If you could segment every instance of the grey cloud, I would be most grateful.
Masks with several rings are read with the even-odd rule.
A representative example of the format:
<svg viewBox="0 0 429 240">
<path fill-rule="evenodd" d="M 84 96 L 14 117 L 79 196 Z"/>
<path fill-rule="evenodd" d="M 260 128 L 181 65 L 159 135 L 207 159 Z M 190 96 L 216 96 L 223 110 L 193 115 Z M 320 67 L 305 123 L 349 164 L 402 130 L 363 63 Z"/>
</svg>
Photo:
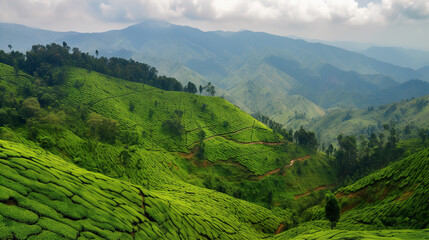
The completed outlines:
<svg viewBox="0 0 429 240">
<path fill-rule="evenodd" d="M 269 32 L 284 35 L 295 35 L 320 39 L 334 38 L 364 39 L 370 41 L 372 36 L 387 29 L 395 29 L 400 36 L 407 29 L 415 29 L 419 31 L 419 37 L 429 34 L 427 29 L 420 27 L 428 22 L 429 16 L 429 0 L 423 0 L 72 0 L 0 0 L 0 21 L 18 23 L 36 27 L 55 30 L 96 31 L 103 31 L 122 28 L 149 18 L 164 20 L 174 23 L 185 24 L 207 30 L 239 30 L 244 29 Z"/>
</svg>

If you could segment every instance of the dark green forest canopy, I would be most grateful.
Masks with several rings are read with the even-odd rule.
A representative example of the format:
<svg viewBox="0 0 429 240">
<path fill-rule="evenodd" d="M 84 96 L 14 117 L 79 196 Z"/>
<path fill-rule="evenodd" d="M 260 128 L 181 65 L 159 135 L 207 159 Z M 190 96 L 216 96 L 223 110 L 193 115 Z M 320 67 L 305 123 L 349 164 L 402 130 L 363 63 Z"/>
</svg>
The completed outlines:
<svg viewBox="0 0 429 240">
<path fill-rule="evenodd" d="M 33 76 L 36 74 L 46 80 L 47 84 L 51 86 L 59 84 L 64 80 L 64 71 L 59 67 L 70 66 L 84 68 L 90 71 L 94 71 L 115 77 L 121 78 L 129 81 L 142 83 L 169 91 L 183 91 L 184 89 L 181 83 L 174 78 L 163 76 L 157 76 L 158 72 L 155 68 L 143 63 L 138 62 L 131 59 L 127 60 L 122 58 L 114 57 L 109 58 L 103 57 L 98 58 L 98 53 L 96 58 L 88 53 L 83 53 L 77 48 L 70 48 L 64 41 L 62 46 L 54 43 L 45 46 L 41 45 L 34 45 L 31 50 L 24 54 L 17 51 L 12 51 L 9 53 L 0 50 L 0 62 L 13 66 L 17 69 L 20 69 Z"/>
</svg>

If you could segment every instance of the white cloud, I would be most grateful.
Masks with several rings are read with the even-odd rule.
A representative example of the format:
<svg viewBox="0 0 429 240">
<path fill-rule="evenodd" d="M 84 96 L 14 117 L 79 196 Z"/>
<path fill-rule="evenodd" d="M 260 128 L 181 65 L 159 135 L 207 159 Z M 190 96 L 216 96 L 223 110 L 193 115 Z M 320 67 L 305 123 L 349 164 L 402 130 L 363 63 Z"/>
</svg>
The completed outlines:
<svg viewBox="0 0 429 240">
<path fill-rule="evenodd" d="M 356 0 L 97 0 L 93 1 L 77 0 L 41 0 L 37 1 L 23 0 L 2 0 L 0 4 L 1 21 L 12 21 L 18 18 L 28 19 L 32 18 L 38 22 L 57 20 L 78 21 L 82 18 L 103 21 L 138 21 L 145 18 L 155 18 L 167 20 L 177 18 L 186 18 L 202 20 L 256 20 L 260 21 L 269 20 L 276 20 L 289 23 L 311 23 L 319 21 L 331 21 L 335 23 L 354 24 L 360 25 L 367 24 L 385 24 L 400 17 L 412 19 L 424 19 L 429 18 L 429 0 L 383 0 L 379 2 L 371 2 L 361 7 Z"/>
<path fill-rule="evenodd" d="M 263 31 L 281 34 L 291 34 L 317 38 L 337 37 L 362 38 L 362 35 L 387 30 L 391 32 L 395 29 L 399 36 L 410 29 L 419 28 L 419 38 L 429 30 L 421 29 L 422 23 L 429 22 L 429 0 L 89 0 L 0 0 L 0 21 L 25 24 L 30 26 L 58 30 L 93 31 L 102 31 L 121 28 L 148 18 L 152 18 L 169 21 L 175 23 L 186 23 L 192 26 L 212 30 L 216 29 L 229 30 L 245 29 Z"/>
</svg>

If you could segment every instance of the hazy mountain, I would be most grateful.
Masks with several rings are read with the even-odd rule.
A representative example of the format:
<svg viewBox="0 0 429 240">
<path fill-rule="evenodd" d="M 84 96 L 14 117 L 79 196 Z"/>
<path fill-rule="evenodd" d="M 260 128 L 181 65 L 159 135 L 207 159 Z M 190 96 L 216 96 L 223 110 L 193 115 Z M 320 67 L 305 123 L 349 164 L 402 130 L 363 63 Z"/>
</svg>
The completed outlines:
<svg viewBox="0 0 429 240">
<path fill-rule="evenodd" d="M 308 125 L 307 127 L 317 132 L 318 136 L 323 144 L 337 143 L 337 136 L 342 133 L 345 135 L 353 135 L 357 136 L 362 134 L 368 137 L 372 132 L 384 131 L 383 124 L 391 122 L 395 122 L 400 134 L 406 134 L 405 128 L 407 127 L 411 130 L 418 128 L 427 128 L 429 116 L 429 95 L 418 98 L 405 100 L 377 107 L 370 107 L 366 109 L 357 110 L 347 110 L 341 109 L 330 112 Z M 394 88 L 393 93 L 395 89 L 406 88 L 411 85 L 418 85 L 427 88 L 429 87 L 426 83 L 419 81 L 411 81 Z"/>
<path fill-rule="evenodd" d="M 0 49 L 8 50 L 8 44 L 12 45 L 12 50 L 22 51 L 29 50 L 32 45 L 39 44 L 47 44 L 53 42 L 57 42 L 58 39 L 65 38 L 71 35 L 78 34 L 74 32 L 57 32 L 32 28 L 17 24 L 5 23 L 0 23 Z"/>
<path fill-rule="evenodd" d="M 404 67 L 407 67 L 417 69 L 422 67 L 429 66 L 429 52 L 418 50 L 401 48 L 397 47 L 372 47 L 360 52 L 363 54 L 381 61 L 385 62 Z"/>
<path fill-rule="evenodd" d="M 387 63 L 353 52 L 319 43 L 312 43 L 301 40 L 278 36 L 265 33 L 247 31 L 235 32 L 214 31 L 206 32 L 190 27 L 175 25 L 160 21 L 148 20 L 124 29 L 98 33 L 59 33 L 7 24 L 0 25 L 0 47 L 6 49 L 9 42 L 17 48 L 28 48 L 35 43 L 57 42 L 61 44 L 64 40 L 70 46 L 94 53 L 96 49 L 103 56 L 116 56 L 135 59 L 156 67 L 161 75 L 173 76 L 183 83 L 193 81 L 199 86 L 211 81 L 217 88 L 217 95 L 222 96 L 248 112 L 262 112 L 280 122 L 295 126 L 324 114 L 324 108 L 343 106 L 350 107 L 361 107 L 380 104 L 385 102 L 371 96 L 382 90 L 397 86 L 402 82 L 425 77 L 426 69 L 416 70 Z M 407 95 L 401 93 L 389 100 L 398 101 L 400 96 Z M 27 39 L 31 39 L 31 43 L 26 47 Z M 407 93 L 414 92 L 407 88 Z"/>
</svg>

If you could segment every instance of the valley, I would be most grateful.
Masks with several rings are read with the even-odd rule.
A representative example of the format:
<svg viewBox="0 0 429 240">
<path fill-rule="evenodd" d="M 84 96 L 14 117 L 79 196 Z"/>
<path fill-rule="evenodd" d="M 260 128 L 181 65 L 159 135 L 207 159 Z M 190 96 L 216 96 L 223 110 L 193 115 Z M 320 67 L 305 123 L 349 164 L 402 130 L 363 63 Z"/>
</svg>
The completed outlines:
<svg viewBox="0 0 429 240">
<path fill-rule="evenodd" d="M 59 41 L 63 44 L 34 45 L 25 52 L 0 50 L 0 239 L 428 239 L 429 217 L 428 169 L 429 153 L 429 82 L 418 70 L 397 66 L 331 46 L 257 32 L 204 32 L 197 29 L 155 21 L 148 21 L 120 30 L 99 33 L 59 33 L 47 31 L 37 41 Z M 337 201 L 339 219 L 332 226 L 326 206 L 331 198 Z M 1 29 L 11 26 L 2 23 Z M 8 38 L 2 35 L 0 42 Z"/>
</svg>

